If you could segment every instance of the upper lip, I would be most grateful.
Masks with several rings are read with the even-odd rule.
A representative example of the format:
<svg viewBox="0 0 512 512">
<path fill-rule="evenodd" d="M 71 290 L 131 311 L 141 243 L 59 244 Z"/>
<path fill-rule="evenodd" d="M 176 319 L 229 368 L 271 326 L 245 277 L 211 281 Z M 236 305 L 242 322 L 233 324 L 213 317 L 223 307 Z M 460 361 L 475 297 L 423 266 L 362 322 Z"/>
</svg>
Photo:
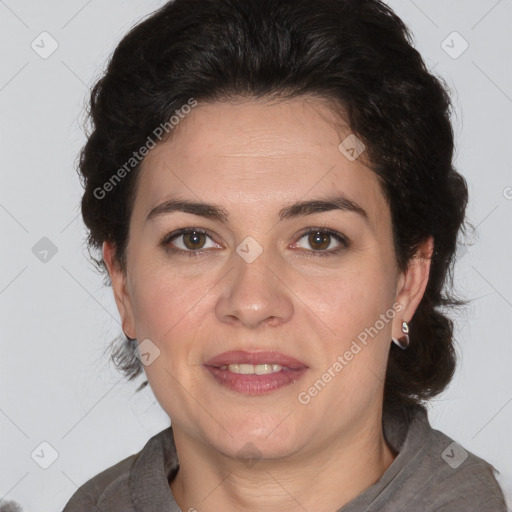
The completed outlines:
<svg viewBox="0 0 512 512">
<path fill-rule="evenodd" d="M 265 364 L 277 364 L 292 369 L 306 368 L 308 366 L 297 359 L 279 352 L 269 351 L 228 351 L 220 354 L 207 361 L 204 365 L 209 366 L 218 367 L 231 364 L 250 364 L 254 365 Z"/>
</svg>

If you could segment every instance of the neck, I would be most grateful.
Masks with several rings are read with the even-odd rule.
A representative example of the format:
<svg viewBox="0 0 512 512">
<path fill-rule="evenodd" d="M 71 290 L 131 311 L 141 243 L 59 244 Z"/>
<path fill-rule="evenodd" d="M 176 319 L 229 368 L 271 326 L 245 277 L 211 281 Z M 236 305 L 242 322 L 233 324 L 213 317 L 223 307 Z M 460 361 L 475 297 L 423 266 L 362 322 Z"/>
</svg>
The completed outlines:
<svg viewBox="0 0 512 512">
<path fill-rule="evenodd" d="M 173 494 L 181 510 L 188 511 L 214 512 L 220 510 L 228 512 L 254 512 L 269 509 L 277 512 L 293 510 L 314 510 L 318 512 L 332 512 L 339 509 L 377 481 L 393 461 L 396 456 L 385 441 L 382 430 L 381 416 L 374 422 L 361 428 L 356 429 L 352 435 L 340 435 L 326 439 L 319 445 L 315 443 L 314 450 L 305 450 L 286 459 L 262 459 L 248 463 L 225 456 L 173 425 L 174 436 L 180 462 L 180 469 L 170 485 Z"/>
</svg>

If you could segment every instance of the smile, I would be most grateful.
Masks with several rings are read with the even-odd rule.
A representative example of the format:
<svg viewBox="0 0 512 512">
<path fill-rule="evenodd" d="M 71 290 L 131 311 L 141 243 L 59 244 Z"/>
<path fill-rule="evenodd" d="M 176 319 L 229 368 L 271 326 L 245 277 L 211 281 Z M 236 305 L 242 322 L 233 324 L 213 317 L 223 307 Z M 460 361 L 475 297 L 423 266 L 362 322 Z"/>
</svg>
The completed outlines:
<svg viewBox="0 0 512 512">
<path fill-rule="evenodd" d="M 270 393 L 289 385 L 295 384 L 309 369 L 306 364 L 293 357 L 278 352 L 256 351 L 231 351 L 220 354 L 205 363 L 204 367 L 215 382 L 222 387 L 238 393 L 253 395 L 260 395 Z"/>
<path fill-rule="evenodd" d="M 254 365 L 250 364 L 235 364 L 223 365 L 218 368 L 222 370 L 227 370 L 233 373 L 240 374 L 249 375 L 253 374 L 258 375 L 262 375 L 276 373 L 282 371 L 284 367 L 282 365 L 276 364 L 265 363 L 263 364 Z"/>
</svg>

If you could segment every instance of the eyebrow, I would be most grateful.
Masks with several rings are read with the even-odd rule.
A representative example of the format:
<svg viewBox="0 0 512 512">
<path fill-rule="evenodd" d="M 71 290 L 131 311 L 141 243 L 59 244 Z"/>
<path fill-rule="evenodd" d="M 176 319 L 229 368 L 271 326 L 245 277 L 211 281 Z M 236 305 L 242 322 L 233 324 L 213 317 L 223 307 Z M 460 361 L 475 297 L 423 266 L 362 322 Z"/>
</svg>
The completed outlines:
<svg viewBox="0 0 512 512">
<path fill-rule="evenodd" d="M 357 214 L 367 223 L 369 223 L 369 217 L 366 211 L 357 203 L 351 200 L 342 194 L 324 198 L 298 202 L 285 207 L 279 211 L 279 217 L 281 221 L 302 216 L 311 215 L 317 213 L 335 210 L 350 212 Z M 229 214 L 227 210 L 214 204 L 190 201 L 185 199 L 170 199 L 152 209 L 147 216 L 146 221 L 161 215 L 172 213 L 177 211 L 192 214 L 219 221 L 225 224 L 229 221 Z"/>
</svg>

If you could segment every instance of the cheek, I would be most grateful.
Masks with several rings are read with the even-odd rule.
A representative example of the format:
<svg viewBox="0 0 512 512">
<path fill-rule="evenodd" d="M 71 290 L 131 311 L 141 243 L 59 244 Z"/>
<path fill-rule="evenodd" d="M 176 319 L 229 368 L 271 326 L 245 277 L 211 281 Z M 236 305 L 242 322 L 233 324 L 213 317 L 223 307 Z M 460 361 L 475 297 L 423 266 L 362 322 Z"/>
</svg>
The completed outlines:
<svg viewBox="0 0 512 512">
<path fill-rule="evenodd" d="M 337 277 L 336 274 L 320 286 L 310 287 L 308 301 L 312 309 L 330 328 L 338 336 L 347 341 L 357 337 L 359 333 L 375 324 L 381 314 L 385 314 L 392 304 L 394 290 L 385 271 L 375 265 L 369 266 L 352 267 L 349 272 L 340 272 Z M 379 330 L 383 330 L 383 326 L 379 324 Z"/>
<path fill-rule="evenodd" d="M 314 408 L 336 410 L 341 414 L 347 410 L 358 411 L 362 414 L 380 394 L 384 382 L 391 337 L 391 328 L 394 317 L 398 314 L 392 306 L 392 295 L 381 275 L 368 273 L 365 278 L 332 281 L 330 289 L 324 291 L 316 312 L 335 335 L 322 339 L 322 349 L 324 353 L 312 379 L 306 384 L 317 388 L 311 389 L 313 394 L 317 393 Z M 326 391 L 318 392 L 314 389 L 323 389 L 322 382 L 326 384 Z M 307 386 L 303 391 L 308 392 Z"/>
<path fill-rule="evenodd" d="M 391 328 L 394 317 L 398 314 L 393 307 L 393 290 L 389 284 L 389 276 L 376 265 L 365 267 L 361 267 L 349 275 L 331 280 L 328 285 L 310 295 L 309 302 L 313 310 L 334 335 L 323 339 L 324 356 L 320 367 L 316 369 L 315 379 L 320 378 L 323 382 L 328 381 L 329 390 L 318 401 L 317 406 L 332 407 L 342 412 L 347 407 L 365 407 L 377 396 L 384 380 L 391 337 Z"/>
<path fill-rule="evenodd" d="M 134 273 L 136 277 L 132 289 L 132 298 L 133 312 L 138 334 L 156 341 L 172 338 L 174 333 L 183 330 L 184 325 L 190 324 L 191 318 L 201 313 L 205 306 L 207 297 L 204 296 L 214 284 L 209 284 L 204 275 L 184 276 L 163 264 L 150 270 Z"/>
<path fill-rule="evenodd" d="M 132 302 L 138 341 L 148 339 L 155 344 L 159 351 L 159 356 L 150 364 L 143 367 L 153 391 L 159 402 L 169 414 L 178 416 L 191 408 L 188 393 L 183 390 L 194 390 L 193 374 L 191 370 L 200 361 L 198 354 L 201 344 L 193 342 L 200 332 L 201 320 L 212 306 L 208 302 L 208 295 L 204 277 L 184 277 L 164 266 L 148 270 L 149 266 L 142 266 L 146 271 L 138 273 L 132 291 Z"/>
</svg>

